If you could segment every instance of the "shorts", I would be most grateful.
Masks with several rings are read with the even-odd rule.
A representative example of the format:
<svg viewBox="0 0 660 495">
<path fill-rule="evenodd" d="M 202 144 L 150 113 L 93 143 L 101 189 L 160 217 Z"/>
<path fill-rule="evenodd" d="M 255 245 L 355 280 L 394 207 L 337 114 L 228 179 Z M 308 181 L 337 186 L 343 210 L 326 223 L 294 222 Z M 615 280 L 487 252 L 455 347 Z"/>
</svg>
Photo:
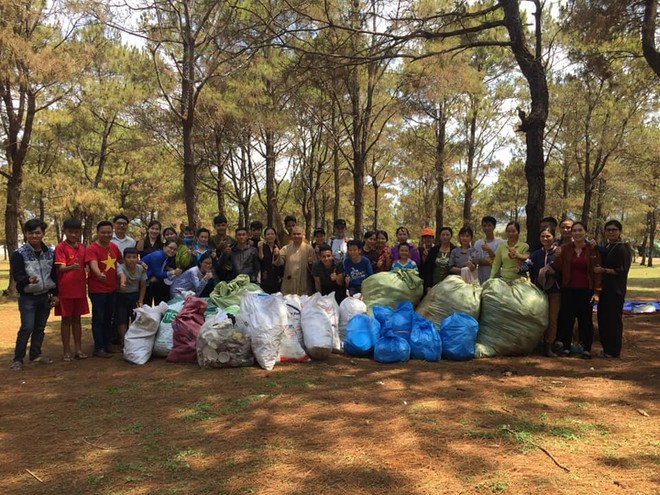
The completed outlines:
<svg viewBox="0 0 660 495">
<path fill-rule="evenodd" d="M 115 299 L 115 318 L 118 325 L 123 324 L 127 324 L 132 321 L 134 316 L 133 311 L 137 306 L 139 292 L 127 293 L 117 292 Z"/>
<path fill-rule="evenodd" d="M 88 301 L 86 297 L 84 298 L 65 298 L 59 299 L 59 304 L 55 306 L 55 315 L 64 317 L 81 316 L 89 313 Z"/>
</svg>

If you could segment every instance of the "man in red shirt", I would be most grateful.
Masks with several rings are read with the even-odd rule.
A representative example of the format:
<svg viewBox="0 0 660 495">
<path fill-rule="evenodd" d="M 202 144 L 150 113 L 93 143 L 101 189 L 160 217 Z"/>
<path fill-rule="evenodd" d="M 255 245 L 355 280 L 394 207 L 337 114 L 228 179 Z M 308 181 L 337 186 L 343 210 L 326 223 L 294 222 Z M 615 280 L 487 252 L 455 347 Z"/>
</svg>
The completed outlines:
<svg viewBox="0 0 660 495">
<path fill-rule="evenodd" d="M 121 253 L 118 247 L 111 242 L 113 235 L 113 227 L 110 221 L 102 221 L 97 224 L 97 240 L 86 249 L 85 261 L 89 268 L 87 281 L 89 295 L 92 305 L 92 333 L 94 341 L 94 357 L 108 358 L 112 356 L 110 349 L 112 334 L 112 319 L 114 311 L 114 305 L 115 291 L 117 287 L 117 274 L 116 265 L 121 262 Z"/>
<path fill-rule="evenodd" d="M 80 221 L 72 218 L 66 220 L 63 224 L 63 231 L 66 238 L 55 247 L 55 263 L 57 274 L 59 293 L 59 304 L 55 306 L 55 316 L 62 316 L 61 325 L 61 335 L 63 346 L 63 361 L 70 361 L 74 359 L 84 359 L 88 357 L 82 352 L 81 329 L 81 316 L 89 313 L 86 291 L 85 256 L 85 246 L 80 241 L 82 226 Z M 75 354 L 71 355 L 70 342 L 70 333 L 73 333 L 75 348 Z"/>
</svg>

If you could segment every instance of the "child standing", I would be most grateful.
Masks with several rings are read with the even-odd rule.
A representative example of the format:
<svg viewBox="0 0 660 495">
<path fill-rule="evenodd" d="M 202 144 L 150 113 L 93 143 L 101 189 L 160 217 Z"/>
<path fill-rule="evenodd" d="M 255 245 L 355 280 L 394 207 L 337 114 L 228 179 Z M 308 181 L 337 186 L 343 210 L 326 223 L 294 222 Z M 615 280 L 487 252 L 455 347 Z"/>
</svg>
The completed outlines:
<svg viewBox="0 0 660 495">
<path fill-rule="evenodd" d="M 85 260 L 86 248 L 80 241 L 82 226 L 79 220 L 71 218 L 66 220 L 63 224 L 63 231 L 65 239 L 55 247 L 55 263 L 57 274 L 59 294 L 59 304 L 55 306 L 55 316 L 61 316 L 61 336 L 63 347 L 63 361 L 69 361 L 76 359 L 84 359 L 88 356 L 82 352 L 82 343 L 81 316 L 89 313 L 89 309 L 86 294 L 86 283 Z M 72 355 L 70 345 L 70 336 L 72 332 L 76 352 Z"/>
<path fill-rule="evenodd" d="M 126 248 L 123 255 L 124 263 L 118 265 L 117 272 L 119 279 L 119 289 L 116 295 L 116 318 L 118 331 L 122 344 L 127 330 L 128 325 L 132 319 L 133 311 L 136 307 L 142 307 L 146 290 L 146 282 L 147 278 L 146 271 L 142 264 L 138 263 L 139 251 L 135 248 Z"/>
<path fill-rule="evenodd" d="M 403 269 L 412 269 L 418 272 L 418 267 L 415 261 L 409 259 L 410 251 L 410 247 L 407 242 L 403 242 L 398 245 L 398 259 L 394 262 L 392 266 L 392 271 L 396 268 Z"/>
<path fill-rule="evenodd" d="M 88 291 L 92 306 L 92 333 L 94 341 L 94 356 L 102 358 L 112 357 L 110 349 L 112 334 L 112 319 L 114 311 L 115 293 L 117 286 L 117 265 L 122 259 L 120 249 L 112 242 L 113 234 L 113 227 L 110 221 L 102 221 L 97 224 L 97 239 L 86 250 L 85 260 L 89 268 L 88 279 Z"/>
<path fill-rule="evenodd" d="M 370 260 L 361 254 L 362 246 L 362 242 L 358 240 L 349 240 L 347 243 L 347 252 L 348 256 L 344 258 L 343 263 L 346 286 L 350 296 L 360 292 L 362 282 L 369 276 L 373 274 L 373 269 Z"/>
</svg>

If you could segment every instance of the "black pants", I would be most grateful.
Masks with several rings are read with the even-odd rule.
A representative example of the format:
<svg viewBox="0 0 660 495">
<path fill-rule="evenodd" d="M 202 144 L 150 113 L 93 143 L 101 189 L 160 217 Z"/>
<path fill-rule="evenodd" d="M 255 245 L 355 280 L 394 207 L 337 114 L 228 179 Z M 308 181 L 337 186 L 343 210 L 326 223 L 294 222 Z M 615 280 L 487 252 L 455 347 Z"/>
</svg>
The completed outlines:
<svg viewBox="0 0 660 495">
<path fill-rule="evenodd" d="M 565 349 L 570 349 L 572 338 L 572 330 L 576 317 L 578 322 L 580 340 L 584 351 L 590 352 L 593 340 L 593 331 L 592 314 L 593 306 L 590 300 L 594 292 L 590 289 L 561 289 L 561 304 L 558 322 L 558 338 L 562 343 Z"/>
<path fill-rule="evenodd" d="M 597 314 L 600 339 L 604 352 L 609 355 L 619 357 L 622 346 L 623 324 L 622 318 L 623 312 L 624 297 L 611 293 L 603 292 L 600 297 Z"/>
</svg>

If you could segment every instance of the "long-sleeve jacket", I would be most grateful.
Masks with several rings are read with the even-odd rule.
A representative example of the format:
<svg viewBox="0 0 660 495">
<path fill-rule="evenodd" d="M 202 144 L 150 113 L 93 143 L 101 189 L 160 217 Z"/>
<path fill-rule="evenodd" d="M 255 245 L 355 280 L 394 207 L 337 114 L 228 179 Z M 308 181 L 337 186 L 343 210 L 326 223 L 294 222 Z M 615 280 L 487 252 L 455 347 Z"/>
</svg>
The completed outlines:
<svg viewBox="0 0 660 495">
<path fill-rule="evenodd" d="M 571 261 L 575 251 L 575 245 L 572 241 L 571 243 L 563 245 L 557 251 L 551 265 L 554 270 L 561 272 L 562 287 L 566 287 L 570 284 L 571 276 Z M 587 277 L 589 284 L 589 288 L 593 290 L 596 295 L 599 295 L 601 290 L 601 275 L 593 271 L 595 267 L 601 265 L 601 257 L 596 247 L 592 248 L 587 242 L 583 248 L 586 252 L 587 260 Z"/>
<path fill-rule="evenodd" d="M 167 272 L 169 259 L 163 250 L 159 250 L 145 256 L 142 260 L 147 266 L 147 278 L 150 279 L 154 277 L 160 280 L 166 279 L 168 276 Z"/>
<path fill-rule="evenodd" d="M 56 282 L 57 278 L 54 261 L 54 251 L 42 243 L 41 250 L 38 254 L 31 245 L 27 242 L 11 255 L 10 262 L 12 276 L 15 280 L 17 289 L 20 294 L 28 294 L 37 295 L 49 293 L 53 295 L 57 295 L 57 289 Z M 37 282 L 33 284 L 29 284 L 29 278 L 33 276 L 37 276 Z"/>
<path fill-rule="evenodd" d="M 231 264 L 233 278 L 240 274 L 247 274 L 250 278 L 251 282 L 256 283 L 260 272 L 260 265 L 257 249 L 246 244 L 243 246 L 236 244 L 232 246 L 230 254 L 223 254 L 218 263 L 223 266 Z"/>
<path fill-rule="evenodd" d="M 615 242 L 599 248 L 602 259 L 602 267 L 608 269 L 613 269 L 616 273 L 614 274 L 604 273 L 602 281 L 602 290 L 611 294 L 615 294 L 621 297 L 625 297 L 627 286 L 627 277 L 631 265 L 632 251 L 629 245 L 622 242 Z"/>
</svg>

